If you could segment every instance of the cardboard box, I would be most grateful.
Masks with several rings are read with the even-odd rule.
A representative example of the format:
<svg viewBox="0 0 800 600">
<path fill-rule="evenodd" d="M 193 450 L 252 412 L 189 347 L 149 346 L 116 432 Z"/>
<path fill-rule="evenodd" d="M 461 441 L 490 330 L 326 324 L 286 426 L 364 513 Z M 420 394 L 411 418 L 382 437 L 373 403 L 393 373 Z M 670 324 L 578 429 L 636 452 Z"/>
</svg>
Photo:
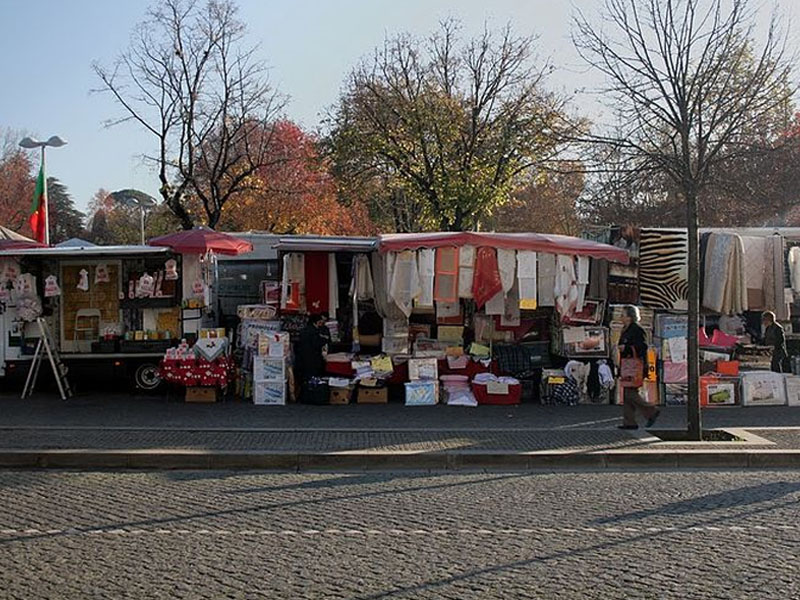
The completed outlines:
<svg viewBox="0 0 800 600">
<path fill-rule="evenodd" d="M 800 376 L 797 376 L 789 374 L 785 374 L 784 377 L 786 391 L 787 403 L 788 406 L 800 406 Z"/>
<path fill-rule="evenodd" d="M 357 393 L 357 404 L 384 404 L 388 403 L 388 388 L 384 387 L 377 388 L 359 387 Z"/>
<path fill-rule="evenodd" d="M 253 378 L 257 381 L 281 381 L 286 379 L 286 358 L 265 356 L 254 356 L 253 361 Z"/>
<path fill-rule="evenodd" d="M 350 403 L 352 398 L 353 388 L 348 386 L 349 387 L 331 387 L 329 393 L 329 404 L 334 405 L 345 405 Z"/>
<path fill-rule="evenodd" d="M 286 405 L 286 396 L 287 386 L 285 381 L 255 381 L 253 385 L 253 403 L 257 405 Z"/>
<path fill-rule="evenodd" d="M 701 406 L 707 407 L 720 406 L 730 406 L 738 404 L 740 400 L 739 393 L 739 380 L 735 377 L 721 377 L 708 375 L 700 377 L 700 400 Z"/>
<path fill-rule="evenodd" d="M 438 404 L 439 392 L 439 388 L 438 381 L 413 381 L 405 384 L 405 406 L 426 406 Z"/>
<path fill-rule="evenodd" d="M 212 387 L 190 386 L 186 388 L 185 402 L 190 403 L 213 403 L 217 401 L 217 387 Z"/>
<path fill-rule="evenodd" d="M 411 381 L 424 380 L 429 380 L 434 381 L 438 380 L 438 362 L 436 358 L 414 358 L 408 360 L 409 378 Z"/>
<path fill-rule="evenodd" d="M 786 405 L 786 389 L 783 375 L 769 371 L 752 371 L 742 373 L 741 380 L 741 398 L 743 406 L 753 406 Z"/>
</svg>

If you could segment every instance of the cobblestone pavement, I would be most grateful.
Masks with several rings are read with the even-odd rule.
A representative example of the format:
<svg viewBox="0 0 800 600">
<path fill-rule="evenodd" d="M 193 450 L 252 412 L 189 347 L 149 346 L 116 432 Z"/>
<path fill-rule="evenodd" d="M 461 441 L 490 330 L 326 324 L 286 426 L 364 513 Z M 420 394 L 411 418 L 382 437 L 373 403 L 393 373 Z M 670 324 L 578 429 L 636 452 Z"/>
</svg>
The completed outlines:
<svg viewBox="0 0 800 600">
<path fill-rule="evenodd" d="M 621 420 L 621 406 L 591 405 L 570 407 L 527 404 L 512 407 L 484 406 L 473 408 L 439 406 L 431 407 L 406 407 L 400 404 L 328 406 L 291 405 L 283 407 L 268 407 L 234 402 L 202 405 L 185 403 L 160 397 L 139 397 L 109 393 L 96 393 L 62 402 L 57 397 L 42 395 L 22 401 L 17 395 L 0 394 L 0 429 L 12 427 L 122 427 L 190 429 L 219 428 L 242 429 L 283 429 L 287 430 L 332 429 L 374 430 L 383 428 L 416 430 L 499 429 L 614 429 Z M 706 427 L 800 427 L 800 407 L 733 407 L 709 409 L 702 412 Z M 658 427 L 685 427 L 686 410 L 682 407 L 665 407 Z"/>
<path fill-rule="evenodd" d="M 795 598 L 799 596 L 800 525 L 797 521 L 800 475 L 796 472 L 674 472 L 453 475 L 405 474 L 348 474 L 286 475 L 233 472 L 91 473 L 0 471 L 0 596 L 5 599 L 178 598 L 351 598 L 355 599 L 580 598 Z"/>
</svg>

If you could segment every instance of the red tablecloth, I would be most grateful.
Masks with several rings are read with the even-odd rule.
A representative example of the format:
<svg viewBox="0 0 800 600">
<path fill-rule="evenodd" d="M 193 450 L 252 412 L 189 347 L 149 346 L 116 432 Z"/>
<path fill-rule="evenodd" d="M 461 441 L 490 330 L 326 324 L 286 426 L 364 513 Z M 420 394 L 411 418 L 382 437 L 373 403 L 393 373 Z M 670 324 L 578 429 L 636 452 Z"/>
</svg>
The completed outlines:
<svg viewBox="0 0 800 600">
<path fill-rule="evenodd" d="M 208 361 L 204 359 L 196 359 L 188 361 L 169 360 L 163 359 L 159 367 L 159 372 L 162 379 L 167 382 L 187 386 L 225 386 L 233 381 L 235 372 L 233 361 L 227 355 L 212 361 Z"/>
</svg>

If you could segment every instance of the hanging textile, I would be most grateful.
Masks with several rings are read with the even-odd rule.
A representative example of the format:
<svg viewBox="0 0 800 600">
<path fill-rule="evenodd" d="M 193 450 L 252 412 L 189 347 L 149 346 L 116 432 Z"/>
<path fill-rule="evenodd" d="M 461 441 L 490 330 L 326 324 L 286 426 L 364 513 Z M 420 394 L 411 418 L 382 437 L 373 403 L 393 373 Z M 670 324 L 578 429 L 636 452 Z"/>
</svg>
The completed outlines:
<svg viewBox="0 0 800 600">
<path fill-rule="evenodd" d="M 420 296 L 420 285 L 418 268 L 415 251 L 404 251 L 396 254 L 391 274 L 390 297 L 407 318 L 411 315 L 414 300 Z"/>
<path fill-rule="evenodd" d="M 421 293 L 417 303 L 419 307 L 434 307 L 434 289 L 435 267 L 435 249 L 424 248 L 419 250 L 417 254 Z"/>
<path fill-rule="evenodd" d="M 501 317 L 501 326 L 506 327 L 516 327 L 520 326 L 521 322 L 519 286 L 519 282 L 514 282 L 505 299 L 504 313 Z"/>
<path fill-rule="evenodd" d="M 537 307 L 537 253 L 533 251 L 517 251 L 517 267 L 519 298 L 519 308 L 527 310 L 535 310 Z"/>
<path fill-rule="evenodd" d="M 591 259 L 590 274 L 590 281 L 588 293 L 590 297 L 604 300 L 608 299 L 608 261 L 603 259 L 595 259 Z"/>
<path fill-rule="evenodd" d="M 457 303 L 458 299 L 459 275 L 459 249 L 454 247 L 443 247 L 437 249 L 435 253 L 435 269 L 434 300 L 438 303 L 446 303 L 450 304 Z"/>
<path fill-rule="evenodd" d="M 327 253 L 317 252 L 309 252 L 305 254 L 304 269 L 305 273 L 306 311 L 309 313 L 328 313 L 330 292 L 329 287 L 329 259 Z"/>
<path fill-rule="evenodd" d="M 744 256 L 744 246 L 741 238 L 737 234 L 714 233 L 709 237 L 705 265 L 705 276 L 703 294 L 703 306 L 718 313 L 725 314 L 739 314 L 747 310 L 747 295 Z"/>
<path fill-rule="evenodd" d="M 575 269 L 575 262 L 572 256 L 564 255 L 558 255 L 556 258 L 556 273 L 554 290 L 556 307 L 562 318 L 574 314 L 577 305 L 578 297 L 578 292 Z"/>
<path fill-rule="evenodd" d="M 502 290 L 501 290 L 485 303 L 484 309 L 485 315 L 502 316 L 505 312 L 505 307 L 506 297 Z"/>
<path fill-rule="evenodd" d="M 281 308 L 290 311 L 298 311 L 303 308 L 303 304 L 305 289 L 305 255 L 300 253 L 289 253 L 284 256 L 283 267 L 283 271 Z"/>
<path fill-rule="evenodd" d="M 577 273 L 576 277 L 578 296 L 576 304 L 576 311 L 581 312 L 583 309 L 584 303 L 586 296 L 586 292 L 589 282 L 589 257 L 585 256 L 577 256 Z"/>
<path fill-rule="evenodd" d="M 469 299 L 473 297 L 473 282 L 475 274 L 475 265 L 476 257 L 475 248 L 471 246 L 464 246 L 460 248 L 458 255 L 459 265 L 458 291 L 459 298 Z"/>
<path fill-rule="evenodd" d="M 388 285 L 387 260 L 389 255 L 376 252 L 371 255 L 373 278 L 374 295 L 376 310 L 382 319 L 396 321 L 404 317 L 399 308 L 389 299 L 388 292 Z"/>
<path fill-rule="evenodd" d="M 506 296 L 513 286 L 515 281 L 516 267 L 516 251 L 507 249 L 497 249 L 497 257 L 503 291 L 503 295 Z"/>
<path fill-rule="evenodd" d="M 777 320 L 782 321 L 790 320 L 790 308 L 787 302 L 787 295 L 785 285 L 785 278 L 784 263 L 785 259 L 784 250 L 784 241 L 782 235 L 774 234 L 770 239 L 773 249 L 773 261 L 775 292 L 775 312 Z"/>
<path fill-rule="evenodd" d="M 639 276 L 641 302 L 645 307 L 670 310 L 686 310 L 688 306 L 688 232 L 684 229 L 644 229 L 640 231 Z"/>
<path fill-rule="evenodd" d="M 537 258 L 538 266 L 537 290 L 539 306 L 555 306 L 555 295 L 554 295 L 556 271 L 556 257 L 552 254 L 539 254 Z"/>
<path fill-rule="evenodd" d="M 766 239 L 762 237 L 747 236 L 742 238 L 744 249 L 744 262 L 745 284 L 749 310 L 766 310 L 765 279 L 764 261 L 766 254 L 766 249 L 765 247 Z"/>
<path fill-rule="evenodd" d="M 788 263 L 792 290 L 797 293 L 800 293 L 800 247 L 795 246 L 790 248 L 788 254 Z"/>
<path fill-rule="evenodd" d="M 360 254 L 355 256 L 354 261 L 354 270 L 355 276 L 351 284 L 350 295 L 356 295 L 357 300 L 364 301 L 375 298 L 375 286 L 371 271 L 369 259 L 366 255 Z"/>
<path fill-rule="evenodd" d="M 336 320 L 339 306 L 339 285 L 337 263 L 335 253 L 328 253 L 328 309 L 331 319 Z"/>
<path fill-rule="evenodd" d="M 482 308 L 494 295 L 502 291 L 502 287 L 496 253 L 494 248 L 486 247 L 482 247 L 477 250 L 472 287 L 472 294 L 474 298 L 478 309 Z"/>
</svg>

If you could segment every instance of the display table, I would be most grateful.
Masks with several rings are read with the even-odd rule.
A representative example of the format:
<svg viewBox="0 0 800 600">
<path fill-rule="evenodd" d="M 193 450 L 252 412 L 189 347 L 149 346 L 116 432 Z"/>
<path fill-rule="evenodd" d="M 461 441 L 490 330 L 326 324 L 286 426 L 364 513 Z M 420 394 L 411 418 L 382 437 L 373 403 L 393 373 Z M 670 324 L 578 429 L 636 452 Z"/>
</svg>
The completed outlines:
<svg viewBox="0 0 800 600">
<path fill-rule="evenodd" d="M 182 360 L 166 359 L 162 360 L 159 367 L 160 376 L 165 382 L 190 387 L 194 386 L 213 387 L 224 387 L 235 380 L 235 368 L 232 359 L 227 356 L 222 356 L 212 361 L 201 359 Z"/>
</svg>

